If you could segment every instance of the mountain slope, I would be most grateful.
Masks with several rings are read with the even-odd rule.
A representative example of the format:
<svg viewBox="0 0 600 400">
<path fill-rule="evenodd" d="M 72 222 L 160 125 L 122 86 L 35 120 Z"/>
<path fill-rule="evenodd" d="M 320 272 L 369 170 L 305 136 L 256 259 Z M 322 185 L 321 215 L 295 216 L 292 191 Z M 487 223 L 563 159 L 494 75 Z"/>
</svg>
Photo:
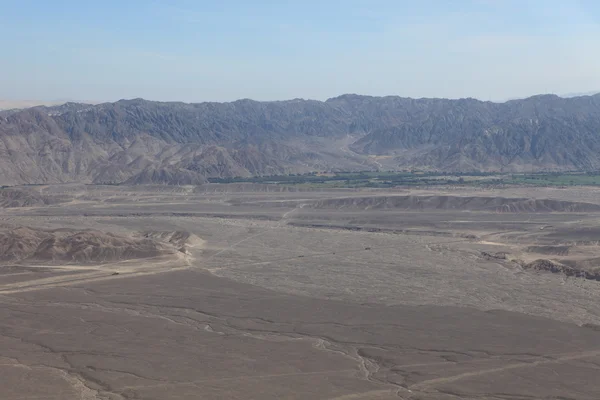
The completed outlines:
<svg viewBox="0 0 600 400">
<path fill-rule="evenodd" d="M 516 171 L 527 168 L 546 170 L 559 169 L 594 170 L 600 167 L 598 152 L 600 148 L 600 95 L 567 99 L 563 99 L 556 96 L 541 96 L 499 104 L 481 102 L 469 99 L 450 102 L 437 100 L 427 101 L 403 109 L 408 110 L 403 121 L 392 126 L 375 130 L 353 144 L 352 149 L 357 152 L 381 155 L 395 155 L 399 165 L 457 170 L 509 170 Z"/>
<path fill-rule="evenodd" d="M 195 104 L 154 102 L 137 99 L 94 105 L 70 103 L 54 107 L 43 107 L 0 113 L 0 184 L 79 182 L 112 183 L 168 183 L 179 184 L 204 182 L 205 178 L 293 173 L 317 170 L 358 170 L 382 168 L 388 169 L 413 167 L 461 171 L 488 170 L 594 170 L 600 168 L 600 95 L 569 98 L 547 95 L 500 103 L 483 102 L 473 99 L 419 99 L 345 95 L 324 101 L 298 100 L 275 102 L 238 101 L 230 103 L 203 103 Z"/>
</svg>

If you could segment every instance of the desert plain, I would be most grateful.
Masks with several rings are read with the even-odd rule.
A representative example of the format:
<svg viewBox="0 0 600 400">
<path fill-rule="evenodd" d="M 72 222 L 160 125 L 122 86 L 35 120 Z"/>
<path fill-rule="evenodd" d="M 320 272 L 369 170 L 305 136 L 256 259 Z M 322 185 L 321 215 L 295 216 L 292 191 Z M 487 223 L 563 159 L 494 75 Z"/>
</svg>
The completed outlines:
<svg viewBox="0 0 600 400">
<path fill-rule="evenodd" d="M 263 184 L 209 184 L 197 186 L 100 186 L 75 184 L 4 188 L 0 194 L 0 398 L 16 400 L 230 399 L 483 400 L 575 399 L 598 400 L 600 392 L 600 188 L 458 187 L 375 190 L 332 189 L 314 190 Z"/>
</svg>

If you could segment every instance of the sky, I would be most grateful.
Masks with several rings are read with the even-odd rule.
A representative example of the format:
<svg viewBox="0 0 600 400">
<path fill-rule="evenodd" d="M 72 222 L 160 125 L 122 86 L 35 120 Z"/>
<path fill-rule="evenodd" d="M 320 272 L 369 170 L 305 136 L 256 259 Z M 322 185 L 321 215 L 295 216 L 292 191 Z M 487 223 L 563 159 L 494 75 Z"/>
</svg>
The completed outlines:
<svg viewBox="0 0 600 400">
<path fill-rule="evenodd" d="M 122 98 L 144 98 L 154 100 L 195 102 L 208 101 L 231 101 L 236 99 L 277 100 L 297 98 L 324 99 L 347 93 L 412 97 L 476 98 L 497 101 L 543 93 L 583 93 L 600 90 L 600 2 L 595 0 L 201 0 L 0 0 L 0 99 L 115 101 Z"/>
</svg>

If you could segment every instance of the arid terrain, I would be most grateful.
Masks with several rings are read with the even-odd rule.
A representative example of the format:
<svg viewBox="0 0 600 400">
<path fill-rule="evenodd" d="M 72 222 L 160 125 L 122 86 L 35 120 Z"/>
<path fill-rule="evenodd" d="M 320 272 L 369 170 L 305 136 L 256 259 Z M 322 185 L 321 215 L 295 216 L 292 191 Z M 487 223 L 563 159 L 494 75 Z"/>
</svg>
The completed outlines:
<svg viewBox="0 0 600 400">
<path fill-rule="evenodd" d="M 148 101 L 140 98 L 100 104 L 68 103 L 54 106 L 0 111 L 0 185 L 85 183 L 134 185 L 145 184 L 197 185 L 218 179 L 312 173 L 316 171 L 411 171 L 491 173 L 508 172 L 592 172 L 600 170 L 600 95 L 563 98 L 553 95 L 543 95 L 500 103 L 466 99 L 376 97 L 346 94 L 323 101 L 297 99 L 261 102 L 245 99 L 227 103 L 192 103 Z"/>
<path fill-rule="evenodd" d="M 461 187 L 375 190 L 335 189 L 312 190 L 274 185 L 242 184 L 207 184 L 196 186 L 103 186 L 68 184 L 0 189 L 0 398 L 15 400 L 320 399 L 355 400 L 522 400 L 541 399 L 598 400 L 600 392 L 600 187 L 543 188 L 519 187 L 496 189 Z"/>
</svg>

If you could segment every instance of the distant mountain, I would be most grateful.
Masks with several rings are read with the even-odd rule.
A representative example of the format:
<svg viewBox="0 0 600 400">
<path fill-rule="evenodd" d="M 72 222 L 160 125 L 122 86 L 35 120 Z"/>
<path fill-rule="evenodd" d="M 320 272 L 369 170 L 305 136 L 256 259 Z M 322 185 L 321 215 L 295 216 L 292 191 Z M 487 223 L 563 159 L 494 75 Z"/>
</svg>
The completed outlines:
<svg viewBox="0 0 600 400">
<path fill-rule="evenodd" d="M 165 103 L 135 99 L 95 105 L 71 103 L 50 107 L 36 107 L 18 111 L 0 112 L 0 184 L 76 182 L 114 183 L 156 183 L 197 184 L 211 177 L 266 175 L 326 170 L 400 169 L 414 167 L 449 171 L 600 170 L 600 95 L 571 98 L 544 95 L 501 103 L 484 102 L 473 99 L 450 100 L 344 95 L 324 101 L 300 100 L 269 102 L 241 100 L 230 103 Z"/>
<path fill-rule="evenodd" d="M 14 110 L 18 110 L 28 108 L 39 106 L 58 106 L 66 103 L 73 102 L 72 100 L 53 100 L 49 101 L 45 100 L 20 100 L 0 99 L 0 111 Z"/>
<path fill-rule="evenodd" d="M 359 153 L 393 156 L 399 166 L 430 168 L 457 171 L 488 170 L 518 171 L 523 170 L 597 170 L 600 166 L 600 95 L 567 99 L 552 95 L 541 95 L 522 100 L 515 100 L 500 104 L 467 99 L 453 101 L 434 99 L 411 100 L 395 98 L 371 100 L 373 108 L 381 109 L 387 102 L 387 109 L 403 111 L 402 121 L 391 123 L 389 127 L 375 129 L 354 143 L 350 148 Z"/>
<path fill-rule="evenodd" d="M 600 94 L 600 90 L 598 90 L 594 91 L 582 92 L 570 93 L 562 94 L 561 97 L 566 98 L 578 97 L 585 96 L 592 96 L 598 94 Z"/>
<path fill-rule="evenodd" d="M 139 173 L 128 179 L 124 183 L 133 185 L 144 184 L 163 184 L 186 185 L 198 185 L 207 183 L 206 177 L 196 172 L 188 170 L 168 167 L 157 168 L 153 167 L 148 167 Z"/>
</svg>

